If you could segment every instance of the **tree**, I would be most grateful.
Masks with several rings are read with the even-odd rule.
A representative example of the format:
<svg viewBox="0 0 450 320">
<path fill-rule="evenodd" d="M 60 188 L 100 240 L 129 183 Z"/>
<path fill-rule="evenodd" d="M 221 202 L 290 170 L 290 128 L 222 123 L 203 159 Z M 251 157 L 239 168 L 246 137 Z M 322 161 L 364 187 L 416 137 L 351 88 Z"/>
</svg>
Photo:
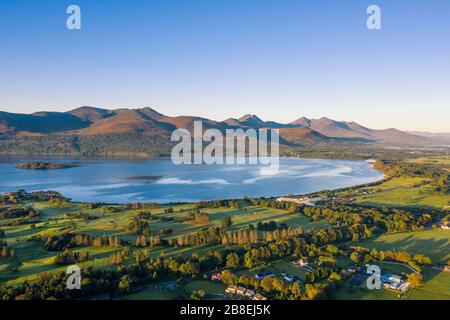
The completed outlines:
<svg viewBox="0 0 450 320">
<path fill-rule="evenodd" d="M 354 263 L 358 263 L 359 261 L 359 256 L 358 252 L 354 251 L 350 256 L 350 258 Z"/>
<path fill-rule="evenodd" d="M 266 277 L 261 280 L 261 286 L 265 292 L 271 292 L 273 288 L 272 283 L 273 282 L 271 277 Z"/>
<path fill-rule="evenodd" d="M 312 300 L 315 299 L 321 298 L 321 297 L 323 294 L 322 290 L 318 287 L 316 285 L 310 284 L 306 284 L 306 294 L 308 298 Z"/>
<path fill-rule="evenodd" d="M 328 245 L 326 249 L 327 251 L 328 252 L 332 254 L 337 254 L 339 251 L 338 247 L 334 245 Z"/>
<path fill-rule="evenodd" d="M 294 298 L 295 299 L 299 299 L 301 296 L 301 287 L 299 283 L 300 282 L 295 282 L 291 287 L 291 292 Z"/>
<path fill-rule="evenodd" d="M 237 280 L 235 275 L 231 272 L 227 270 L 224 270 L 222 273 L 222 281 L 226 284 L 236 284 Z"/>
<path fill-rule="evenodd" d="M 230 228 L 233 223 L 231 217 L 226 217 L 222 219 L 221 224 L 221 229 L 225 230 L 226 229 Z"/>
<path fill-rule="evenodd" d="M 8 256 L 8 248 L 5 246 L 4 248 L 3 246 L 0 257 L 5 258 L 9 257 Z"/>
<path fill-rule="evenodd" d="M 226 268 L 235 268 L 239 266 L 239 256 L 235 253 L 231 253 L 227 255 L 226 262 Z"/>
<path fill-rule="evenodd" d="M 244 266 L 249 269 L 253 268 L 254 264 L 254 262 L 250 252 L 247 252 L 244 256 Z"/>
<path fill-rule="evenodd" d="M 133 277 L 129 275 L 125 275 L 121 277 L 118 288 L 121 293 L 129 293 L 132 289 L 136 282 L 136 279 Z"/>
<path fill-rule="evenodd" d="M 421 286 L 423 282 L 423 278 L 421 274 L 416 273 L 412 273 L 407 276 L 407 281 L 412 285 L 410 286 L 416 287 Z"/>
<path fill-rule="evenodd" d="M 0 239 L 5 238 L 6 235 L 5 234 L 4 230 L 0 229 Z"/>
<path fill-rule="evenodd" d="M 196 263 L 188 261 L 180 266 L 179 271 L 182 273 L 192 275 L 198 274 L 200 271 L 200 269 L 198 263 Z"/>
<path fill-rule="evenodd" d="M 205 298 L 206 294 L 205 290 L 204 289 L 200 289 L 196 291 L 195 290 L 191 293 L 190 298 L 193 300 L 200 300 Z"/>
<path fill-rule="evenodd" d="M 329 279 L 330 281 L 337 282 L 341 281 L 342 278 L 338 273 L 334 272 L 329 276 Z"/>
</svg>

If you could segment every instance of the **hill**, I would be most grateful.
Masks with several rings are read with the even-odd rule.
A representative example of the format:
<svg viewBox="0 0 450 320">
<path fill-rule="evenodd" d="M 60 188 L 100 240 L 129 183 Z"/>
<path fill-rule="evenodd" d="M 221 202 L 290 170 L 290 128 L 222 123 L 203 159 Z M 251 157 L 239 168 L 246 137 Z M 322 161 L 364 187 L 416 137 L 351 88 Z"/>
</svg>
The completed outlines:
<svg viewBox="0 0 450 320">
<path fill-rule="evenodd" d="M 137 153 L 166 154 L 171 148 L 170 136 L 174 129 L 188 129 L 192 134 L 195 121 L 202 121 L 203 129 L 216 129 L 224 132 L 228 129 L 248 129 L 275 128 L 280 129 L 280 143 L 289 146 L 329 145 L 334 144 L 377 144 L 401 146 L 421 146 L 443 142 L 441 134 L 438 139 L 431 134 L 413 134 L 394 129 L 376 130 L 365 127 L 355 122 L 338 121 L 327 118 L 313 119 L 301 117 L 290 123 L 285 124 L 273 121 L 265 121 L 253 114 L 247 114 L 239 118 L 230 118 L 220 122 L 196 116 L 167 116 L 149 107 L 133 109 L 124 108 L 112 110 L 87 106 L 83 106 L 67 112 L 38 112 L 31 114 L 0 112 L 0 149 L 4 153 L 53 153 L 64 154 L 83 153 L 96 154 Z"/>
</svg>

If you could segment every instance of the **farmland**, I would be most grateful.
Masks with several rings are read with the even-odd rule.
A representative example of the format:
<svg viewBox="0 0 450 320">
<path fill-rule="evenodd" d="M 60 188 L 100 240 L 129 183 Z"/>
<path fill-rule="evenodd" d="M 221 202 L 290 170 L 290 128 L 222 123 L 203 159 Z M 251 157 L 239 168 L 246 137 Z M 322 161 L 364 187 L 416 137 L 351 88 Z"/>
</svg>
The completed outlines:
<svg viewBox="0 0 450 320">
<path fill-rule="evenodd" d="M 28 225 L 8 226 L 0 227 L 5 231 L 8 241 L 15 250 L 16 254 L 15 258 L 0 260 L 0 281 L 6 284 L 14 284 L 36 279 L 39 273 L 62 271 L 65 267 L 57 266 L 53 263 L 57 253 L 48 252 L 35 242 L 28 241 L 31 237 L 39 235 L 54 235 L 69 232 L 86 234 L 95 237 L 104 237 L 117 236 L 132 243 L 136 240 L 136 233 L 124 230 L 127 225 L 140 210 L 125 210 L 121 208 L 118 212 L 104 213 L 99 208 L 91 209 L 87 203 L 65 203 L 61 206 L 46 202 L 26 202 L 41 213 L 41 221 L 32 227 Z M 173 232 L 165 237 L 168 239 L 199 231 L 205 228 L 219 226 L 223 218 L 232 217 L 233 224 L 229 230 L 237 230 L 249 224 L 272 221 L 289 224 L 291 226 L 303 226 L 305 230 L 319 229 L 327 224 L 323 222 L 309 222 L 308 217 L 295 216 L 283 210 L 253 206 L 249 206 L 242 209 L 219 208 L 201 210 L 211 215 L 211 220 L 206 223 L 196 223 L 189 219 L 188 214 L 194 209 L 192 204 L 171 205 L 172 213 L 165 212 L 169 206 L 163 206 L 151 210 L 153 219 L 148 223 L 152 233 L 159 234 L 162 230 L 171 229 Z M 83 253 L 88 252 L 93 259 L 79 264 L 83 267 L 92 266 L 98 268 L 103 268 L 109 265 L 109 256 L 120 249 L 109 247 L 86 247 L 69 250 Z M 181 247 L 168 249 L 156 248 L 151 251 L 152 256 L 158 256 L 162 253 L 168 256 L 173 255 L 183 255 L 188 256 L 194 253 L 201 254 L 214 249 L 214 247 Z M 81 212 L 96 219 L 74 219 L 67 216 L 69 213 Z M 164 216 L 163 220 L 157 219 Z M 5 224 L 9 220 L 4 220 Z"/>
<path fill-rule="evenodd" d="M 448 299 L 449 273 L 441 271 L 450 259 L 450 232 L 441 228 L 441 222 L 448 218 L 445 207 L 449 199 L 444 172 L 434 164 L 430 169 L 426 160 L 420 160 L 411 165 L 397 164 L 387 168 L 393 175 L 380 183 L 320 193 L 318 205 L 310 206 L 272 198 L 250 198 L 166 204 L 147 203 L 114 204 L 73 202 L 58 193 L 50 192 L 29 193 L 20 191 L 2 195 L 0 226 L 2 245 L 0 264 L 0 291 L 6 299 L 84 298 L 89 299 L 99 298 L 137 300 L 148 299 L 249 299 L 245 296 L 225 296 L 226 284 L 234 284 L 249 288 L 272 299 Z M 364 270 L 366 263 L 378 264 L 384 272 L 401 276 L 404 281 L 416 273 L 423 276 L 405 293 L 382 290 L 369 290 L 362 285 L 350 285 L 354 272 L 367 277 Z M 73 292 L 64 291 L 67 266 L 75 263 L 86 275 L 85 291 Z M 223 279 L 211 281 L 211 274 L 219 274 Z M 47 291 L 40 292 L 42 283 Z M 56 281 L 59 286 L 47 286 Z"/>
<path fill-rule="evenodd" d="M 442 208 L 450 203 L 450 195 L 445 195 L 434 192 L 431 185 L 428 183 L 432 180 L 418 177 L 413 178 L 409 177 L 397 177 L 378 186 L 369 188 L 367 189 L 375 192 L 371 194 L 358 196 L 356 202 L 360 204 L 386 206 L 414 206 L 419 207 Z"/>
<path fill-rule="evenodd" d="M 430 269 L 424 272 L 424 284 L 419 287 L 410 289 L 406 294 L 400 295 L 396 293 L 382 289 L 376 290 L 368 290 L 364 283 L 361 287 L 353 288 L 349 288 L 349 286 L 345 286 L 337 291 L 333 298 L 339 300 L 417 300 L 450 300 L 450 273 L 446 272 L 441 272 Z"/>
<path fill-rule="evenodd" d="M 413 253 L 423 253 L 430 257 L 434 262 L 445 263 L 450 259 L 450 232 L 447 230 L 426 230 L 420 232 L 402 233 L 385 235 L 369 240 L 360 242 L 359 244 L 365 247 L 386 250 L 407 251 Z"/>
</svg>

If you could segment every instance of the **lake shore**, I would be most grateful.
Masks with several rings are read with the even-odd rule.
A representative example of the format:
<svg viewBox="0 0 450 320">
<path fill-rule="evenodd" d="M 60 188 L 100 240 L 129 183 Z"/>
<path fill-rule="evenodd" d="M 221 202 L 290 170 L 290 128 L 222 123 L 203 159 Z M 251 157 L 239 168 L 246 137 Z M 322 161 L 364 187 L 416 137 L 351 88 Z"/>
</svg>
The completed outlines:
<svg viewBox="0 0 450 320">
<path fill-rule="evenodd" d="M 58 159 L 58 163 L 73 163 L 80 166 L 65 170 L 15 170 L 14 165 L 18 160 L 10 157 L 9 161 L 0 162 L 0 173 L 4 178 L 4 183 L 0 187 L 0 192 L 8 192 L 20 189 L 29 191 L 54 190 L 76 201 L 83 202 L 124 203 L 142 202 L 167 203 L 190 203 L 203 200 L 226 199 L 237 199 L 245 197 L 277 197 L 291 194 L 300 195 L 327 190 L 331 190 L 356 186 L 383 180 L 383 174 L 375 170 L 372 163 L 367 161 L 316 159 L 280 158 L 280 165 L 278 173 L 274 175 L 261 175 L 260 165 L 175 165 L 166 159 L 139 161 L 88 160 Z"/>
</svg>

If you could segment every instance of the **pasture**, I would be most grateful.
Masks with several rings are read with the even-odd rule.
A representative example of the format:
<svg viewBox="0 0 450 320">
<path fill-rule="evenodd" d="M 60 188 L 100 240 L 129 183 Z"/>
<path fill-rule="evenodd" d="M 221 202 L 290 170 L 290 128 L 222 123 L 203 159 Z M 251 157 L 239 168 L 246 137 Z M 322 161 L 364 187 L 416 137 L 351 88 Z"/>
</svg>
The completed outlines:
<svg viewBox="0 0 450 320">
<path fill-rule="evenodd" d="M 442 208 L 450 203 L 450 195 L 446 195 L 433 191 L 428 179 L 422 178 L 399 177 L 367 189 L 376 191 L 375 193 L 357 196 L 355 203 L 358 203 L 368 205 L 391 206 L 412 206 L 421 207 Z"/>
<path fill-rule="evenodd" d="M 382 249 L 380 250 L 407 251 L 411 253 L 422 253 L 425 255 L 430 257 L 434 263 L 445 263 L 450 260 L 450 230 L 424 230 L 426 231 L 403 233 L 391 234 L 383 235 L 374 239 L 359 242 L 358 244 L 364 247 Z"/>
</svg>

